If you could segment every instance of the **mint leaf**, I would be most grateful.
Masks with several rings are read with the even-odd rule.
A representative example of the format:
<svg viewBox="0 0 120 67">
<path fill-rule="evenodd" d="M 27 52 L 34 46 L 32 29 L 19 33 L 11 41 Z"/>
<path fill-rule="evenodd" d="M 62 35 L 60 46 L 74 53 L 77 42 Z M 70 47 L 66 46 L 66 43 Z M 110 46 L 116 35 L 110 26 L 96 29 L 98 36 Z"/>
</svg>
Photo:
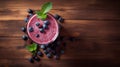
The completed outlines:
<svg viewBox="0 0 120 67">
<path fill-rule="evenodd" d="M 31 48 L 31 44 L 30 46 L 26 46 L 26 49 L 31 52 L 33 51 L 32 46 Z"/>
<path fill-rule="evenodd" d="M 46 2 L 48 3 L 43 4 L 41 10 L 36 12 L 38 18 L 43 19 L 41 20 L 45 20 L 47 17 L 47 12 L 51 11 L 49 10 L 52 9 L 52 3 L 50 2 Z"/>
<path fill-rule="evenodd" d="M 44 14 L 48 12 L 52 9 L 52 3 L 50 2 L 45 3 L 43 6 L 42 4 L 41 13 L 43 13 Z"/>
<path fill-rule="evenodd" d="M 36 11 L 37 16 L 41 16 L 42 14 L 40 11 Z"/>
<path fill-rule="evenodd" d="M 34 51 L 37 49 L 37 44 L 34 43 L 31 45 Z"/>
<path fill-rule="evenodd" d="M 37 17 L 43 19 L 41 20 L 45 20 L 47 18 L 47 14 L 43 14 L 39 11 L 35 12 L 37 13 Z"/>
<path fill-rule="evenodd" d="M 40 18 L 43 20 L 45 20 L 47 17 L 47 15 L 45 14 L 42 15 L 37 17 Z"/>
<path fill-rule="evenodd" d="M 26 47 L 27 50 L 31 52 L 35 51 L 37 48 L 37 44 L 33 43 L 34 44 L 31 44 L 27 46 Z"/>
</svg>

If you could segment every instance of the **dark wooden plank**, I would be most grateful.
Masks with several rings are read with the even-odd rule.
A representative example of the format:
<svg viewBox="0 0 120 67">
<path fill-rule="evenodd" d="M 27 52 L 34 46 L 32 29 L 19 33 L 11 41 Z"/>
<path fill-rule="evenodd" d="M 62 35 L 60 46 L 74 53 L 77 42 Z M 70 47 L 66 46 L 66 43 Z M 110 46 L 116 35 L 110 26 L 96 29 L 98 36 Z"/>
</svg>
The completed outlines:
<svg viewBox="0 0 120 67">
<path fill-rule="evenodd" d="M 115 40 L 110 41 L 108 37 L 108 39 L 104 39 L 102 40 L 97 38 L 91 39 L 93 38 L 81 38 L 80 40 L 76 40 L 72 42 L 70 42 L 70 41 L 66 39 L 66 43 L 67 45 L 65 53 L 61 58 L 64 59 L 87 59 L 85 58 L 90 59 L 115 59 L 113 60 L 118 59 L 119 61 L 120 56 L 119 58 L 120 54 L 119 55 L 120 48 L 119 50 L 120 46 L 120 42 Z M 1 56 L 0 54 L 0 59 L 22 59 L 22 58 L 26 59 L 30 57 L 31 56 L 30 52 L 27 51 L 24 46 L 25 42 L 20 39 L 22 38 L 4 38 L 6 39 L 0 38 L 0 50 Z M 47 59 L 45 56 L 43 59 Z M 8 56 L 9 54 L 9 58 Z"/>
<path fill-rule="evenodd" d="M 72 35 L 80 36 L 83 35 L 81 36 L 92 37 L 96 37 L 103 38 L 107 37 L 105 38 L 110 37 L 119 37 L 120 31 L 119 33 L 120 25 L 119 21 L 105 21 L 89 20 L 65 20 L 65 22 L 66 23 L 62 24 L 64 28 L 63 32 L 64 31 L 65 32 L 67 29 L 68 33 L 70 33 Z M 8 36 L 22 36 L 24 33 L 20 30 L 22 26 L 26 26 L 25 25 L 24 21 L 20 21 L 16 20 L 17 21 L 11 20 L 9 21 L 0 21 L 0 35 L 1 37 Z M 66 33 L 62 33 L 64 34 Z"/>
<path fill-rule="evenodd" d="M 55 9 L 83 9 L 87 8 L 87 9 L 91 8 L 96 9 L 111 9 L 109 10 L 114 9 L 120 9 L 119 7 L 120 5 L 119 1 L 120 2 L 119 0 L 105 0 L 107 1 L 101 0 L 56 0 L 58 1 L 54 0 L 49 0 L 49 2 L 53 2 L 54 7 L 52 8 Z M 0 3 L 1 1 L 0 7 L 3 7 L 9 9 L 21 9 L 19 8 L 24 9 L 30 8 L 39 9 L 41 5 L 42 4 L 46 2 L 48 2 L 48 0 L 38 0 L 34 1 L 28 0 L 16 0 L 18 1 L 14 0 L 9 1 L 11 0 L 1 0 Z M 2 8 L 0 8 L 0 9 L 4 9 Z"/>
<path fill-rule="evenodd" d="M 62 67 L 60 66 L 65 67 L 119 67 L 120 65 L 119 66 L 119 61 L 112 60 L 108 59 L 99 59 L 101 60 L 95 59 L 91 60 L 87 59 L 73 60 L 60 60 L 56 61 L 52 60 L 42 60 L 42 61 L 37 63 L 31 64 L 26 60 L 25 59 L 17 60 L 12 59 L 14 60 L 9 60 L 3 59 L 1 60 L 0 61 L 0 66 L 3 67 Z"/>
<path fill-rule="evenodd" d="M 52 11 L 51 9 L 51 13 L 52 13 L 56 14 L 55 13 L 59 14 L 65 18 L 65 19 L 74 20 L 80 20 L 85 19 L 83 20 L 87 19 L 88 21 L 88 19 L 92 20 L 96 19 L 97 20 L 119 20 L 120 18 L 119 13 L 120 15 L 119 11 L 120 13 L 119 6 L 119 1 L 117 1 L 115 0 L 113 3 L 112 0 L 108 1 L 100 0 L 102 1 L 96 0 L 79 0 L 75 1 L 71 0 L 67 1 L 69 0 L 61 0 L 57 1 L 55 0 L 51 0 L 49 1 L 53 2 L 55 6 L 54 7 Z M 26 15 L 27 14 L 26 11 L 28 8 L 31 8 L 35 10 L 39 9 L 42 3 L 46 2 L 47 0 L 42 1 L 40 0 L 36 0 L 35 2 L 28 0 L 22 1 L 24 0 L 16 0 L 18 1 L 14 0 L 11 1 L 7 0 L 2 0 L 0 6 L 1 7 L 0 10 L 0 20 L 22 20 Z M 62 6 L 61 4 L 62 2 Z M 2 8 L 3 7 L 5 8 Z"/>
<path fill-rule="evenodd" d="M 113 10 L 106 10 L 92 9 L 84 9 L 78 10 L 80 9 L 73 10 L 59 9 L 55 10 L 51 10 L 50 13 L 54 14 L 58 14 L 62 16 L 64 19 L 71 20 L 119 20 L 120 18 L 119 14 L 120 10 L 115 10 L 117 11 Z M 26 17 L 27 13 L 27 11 L 26 13 L 27 9 L 22 9 L 18 8 L 20 9 L 1 9 L 0 12 L 1 17 L 0 15 L 0 20 L 22 20 Z"/>
</svg>

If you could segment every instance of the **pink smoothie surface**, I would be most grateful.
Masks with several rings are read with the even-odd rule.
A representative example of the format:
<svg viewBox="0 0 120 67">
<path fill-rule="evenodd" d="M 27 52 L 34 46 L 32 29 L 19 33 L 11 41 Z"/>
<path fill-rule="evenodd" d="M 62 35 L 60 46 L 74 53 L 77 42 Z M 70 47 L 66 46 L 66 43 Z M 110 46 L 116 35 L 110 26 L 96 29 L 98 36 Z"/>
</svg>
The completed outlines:
<svg viewBox="0 0 120 67">
<path fill-rule="evenodd" d="M 39 22 L 41 26 L 42 25 L 44 24 L 43 20 L 42 20 L 36 17 L 38 16 L 36 14 L 32 16 L 27 24 L 27 33 L 30 39 L 34 41 L 35 43 L 42 44 L 47 44 L 51 43 L 55 41 L 59 33 L 59 29 L 58 24 L 55 18 L 50 14 L 49 13 L 46 19 L 47 20 L 49 20 L 50 24 L 48 25 L 48 29 L 43 30 L 45 31 L 45 33 L 41 33 L 39 29 L 40 29 L 40 28 L 36 26 L 36 22 Z M 33 27 L 34 32 L 33 30 L 33 32 L 29 32 L 29 27 Z M 36 34 L 39 34 L 39 37 L 36 37 Z"/>
</svg>

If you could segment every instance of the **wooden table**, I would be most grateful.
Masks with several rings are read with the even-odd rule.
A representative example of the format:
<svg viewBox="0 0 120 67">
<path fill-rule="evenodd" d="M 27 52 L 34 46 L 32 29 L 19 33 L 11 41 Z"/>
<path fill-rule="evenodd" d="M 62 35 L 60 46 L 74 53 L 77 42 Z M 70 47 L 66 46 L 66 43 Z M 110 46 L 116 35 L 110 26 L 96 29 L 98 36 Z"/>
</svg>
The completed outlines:
<svg viewBox="0 0 120 67">
<path fill-rule="evenodd" d="M 120 1 L 118 0 L 0 0 L 0 67 L 115 67 L 120 66 Z M 60 60 L 58 60 L 48 59 L 47 57 L 43 57 L 40 62 L 32 64 L 28 62 L 27 58 L 28 58 L 32 55 L 24 48 L 23 47 L 25 43 L 21 38 L 21 37 L 24 33 L 20 30 L 22 26 L 26 25 L 25 24 L 23 20 L 26 16 L 27 14 L 26 10 L 29 8 L 36 10 L 40 9 L 41 4 L 42 4 L 49 1 L 54 3 L 53 4 L 53 9 L 49 12 L 53 14 L 58 14 L 65 18 L 65 23 L 62 24 L 64 28 L 63 32 L 62 30 L 62 35 L 70 37 L 70 36 L 75 37 L 76 40 L 71 42 L 71 41 L 66 40 L 67 44 L 66 50 L 64 55 L 62 55 Z"/>
</svg>

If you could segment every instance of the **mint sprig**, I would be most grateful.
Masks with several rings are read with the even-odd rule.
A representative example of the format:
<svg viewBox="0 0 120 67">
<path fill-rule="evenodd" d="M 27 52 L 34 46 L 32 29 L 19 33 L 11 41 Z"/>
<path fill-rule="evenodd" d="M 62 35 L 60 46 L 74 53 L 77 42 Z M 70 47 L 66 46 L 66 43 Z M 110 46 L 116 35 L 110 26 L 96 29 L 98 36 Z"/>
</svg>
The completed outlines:
<svg viewBox="0 0 120 67">
<path fill-rule="evenodd" d="M 43 19 L 41 20 L 45 20 L 47 18 L 47 14 L 52 8 L 52 3 L 50 2 L 46 2 L 48 3 L 43 4 L 41 10 L 40 10 L 36 12 L 38 18 Z"/>
<path fill-rule="evenodd" d="M 37 48 L 37 44 L 33 43 L 34 44 L 27 45 L 26 48 L 27 50 L 34 54 L 36 52 Z"/>
</svg>

